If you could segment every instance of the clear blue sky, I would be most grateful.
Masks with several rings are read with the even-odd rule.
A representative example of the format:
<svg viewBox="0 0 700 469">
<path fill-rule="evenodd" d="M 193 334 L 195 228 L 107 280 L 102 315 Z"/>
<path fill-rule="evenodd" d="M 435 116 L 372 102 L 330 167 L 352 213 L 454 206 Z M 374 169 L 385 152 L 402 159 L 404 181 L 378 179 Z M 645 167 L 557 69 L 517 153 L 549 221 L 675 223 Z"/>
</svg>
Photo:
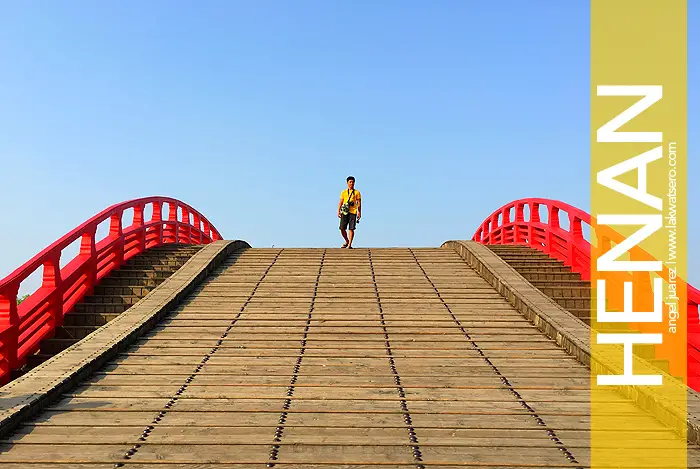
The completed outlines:
<svg viewBox="0 0 700 469">
<path fill-rule="evenodd" d="M 335 211 L 347 175 L 354 174 L 365 201 L 356 246 L 437 246 L 449 239 L 470 238 L 478 224 L 497 207 L 518 197 L 539 196 L 562 200 L 585 209 L 589 208 L 589 3 L 585 1 L 456 0 L 386 1 L 131 1 L 5 2 L 0 10 L 0 199 L 2 206 L 0 237 L 0 277 L 6 274 L 70 229 L 114 202 L 150 195 L 167 195 L 186 201 L 206 214 L 227 238 L 245 239 L 254 246 L 339 246 Z M 698 133 L 698 60 L 689 63 L 691 175 L 700 171 L 694 140 Z M 700 187 L 690 184 L 690 234 L 697 241 Z M 689 57 L 698 57 L 697 5 L 691 5 Z M 700 284 L 700 248 L 691 245 L 691 282 Z"/>
</svg>

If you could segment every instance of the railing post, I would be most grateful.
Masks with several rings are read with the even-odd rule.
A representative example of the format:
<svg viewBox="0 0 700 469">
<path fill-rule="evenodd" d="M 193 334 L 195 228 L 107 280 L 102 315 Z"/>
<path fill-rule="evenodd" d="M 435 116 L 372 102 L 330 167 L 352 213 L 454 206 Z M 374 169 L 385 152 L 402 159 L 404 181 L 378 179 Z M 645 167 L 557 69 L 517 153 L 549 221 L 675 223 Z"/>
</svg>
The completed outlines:
<svg viewBox="0 0 700 469">
<path fill-rule="evenodd" d="M 112 245 L 113 247 L 113 254 L 114 258 L 113 263 L 113 268 L 118 268 L 122 264 L 124 256 L 123 248 L 122 225 L 122 220 L 123 212 L 119 211 L 111 216 L 110 225 L 109 238 L 115 240 Z"/>
<path fill-rule="evenodd" d="M 206 238 L 206 242 L 208 243 L 213 241 L 212 237 L 211 228 L 210 224 L 209 224 L 208 220 L 205 219 L 203 222 L 204 235 Z"/>
<path fill-rule="evenodd" d="M 19 284 L 10 284 L 0 294 L 0 324 L 8 328 L 3 341 L 5 345 L 5 349 L 2 358 L 6 359 L 9 364 L 9 369 L 12 370 L 18 368 L 18 351 L 19 321 L 17 299 Z"/>
<path fill-rule="evenodd" d="M 549 208 L 548 215 L 548 223 L 551 228 L 560 228 L 559 212 L 559 208 L 554 206 L 550 206 Z"/>
<path fill-rule="evenodd" d="M 567 253 L 568 261 L 570 266 L 574 267 L 576 251 L 577 247 L 578 249 L 579 242 L 583 240 L 582 222 L 580 218 L 570 213 L 569 212 L 568 219 L 569 217 L 569 222 L 571 237 L 569 240 Z"/>
<path fill-rule="evenodd" d="M 182 220 L 181 229 L 182 233 L 178 241 L 183 244 L 191 244 L 192 235 L 191 228 L 190 217 L 190 213 L 188 209 L 183 206 L 182 209 Z"/>
<path fill-rule="evenodd" d="M 133 225 L 137 231 L 138 235 L 138 244 L 137 253 L 139 254 L 145 251 L 146 247 L 146 232 L 144 228 L 144 212 L 145 204 L 139 204 L 134 206 L 134 210 Z"/>
<path fill-rule="evenodd" d="M 559 209 L 553 205 L 549 205 L 548 210 L 548 229 L 546 233 L 546 251 L 549 255 L 553 252 L 556 253 L 553 244 L 553 238 L 552 234 L 553 229 L 560 228 L 559 217 Z"/>
<path fill-rule="evenodd" d="M 158 201 L 152 203 L 153 206 L 152 221 L 155 225 L 148 229 L 154 233 L 153 240 L 148 241 L 147 247 L 157 246 L 163 244 L 162 202 Z"/>
<path fill-rule="evenodd" d="M 524 203 L 519 203 L 515 205 L 514 234 L 514 243 L 518 244 L 524 241 L 523 237 L 523 231 L 521 226 L 524 222 Z M 527 234 L 525 231 L 524 235 L 527 236 Z"/>
<path fill-rule="evenodd" d="M 602 280 L 606 281 L 606 293 L 605 302 L 607 311 L 623 311 L 624 306 L 623 301 L 623 295 L 621 294 L 624 285 L 612 283 L 610 279 L 618 276 L 611 276 L 609 272 L 597 270 L 597 266 L 591 266 L 595 268 L 597 280 Z M 594 257 L 597 259 L 610 250 L 612 246 L 612 242 L 610 238 L 603 233 L 599 228 L 596 233 L 598 244 L 597 248 L 598 254 Z M 591 284 L 592 288 L 597 289 L 597 285 Z M 595 304 L 591 306 L 595 309 Z"/>
<path fill-rule="evenodd" d="M 197 244 L 201 244 L 202 243 L 201 220 L 200 216 L 198 212 L 193 212 L 194 229 L 195 237 L 193 241 Z"/>
<path fill-rule="evenodd" d="M 539 204 L 533 202 L 530 208 L 530 212 L 529 235 L 529 244 L 537 249 L 538 243 L 536 240 L 536 233 L 535 224 L 540 222 L 539 208 Z"/>
<path fill-rule="evenodd" d="M 177 204 L 172 202 L 168 202 L 169 210 L 167 221 L 165 224 L 165 229 L 163 235 L 163 244 L 176 243 L 177 241 L 177 230 L 178 226 L 177 219 Z"/>
<path fill-rule="evenodd" d="M 688 300 L 687 307 L 687 314 L 689 325 L 692 324 L 696 330 L 700 324 L 700 319 L 698 307 L 698 304 Z"/>
<path fill-rule="evenodd" d="M 58 252 L 43 263 L 43 270 L 42 289 L 50 291 L 47 296 L 49 304 L 49 308 L 52 324 L 52 328 L 58 327 L 63 324 L 63 293 L 60 270 L 60 252 Z"/>
<path fill-rule="evenodd" d="M 508 225 L 510 224 L 510 209 L 505 207 L 501 213 L 502 225 L 501 230 L 502 234 L 501 244 L 509 244 L 508 242 L 510 233 Z"/>
<path fill-rule="evenodd" d="M 173 243 L 178 244 L 178 234 L 180 226 L 180 222 L 178 216 L 179 205 L 176 203 L 172 203 L 174 204 L 170 204 L 170 209 L 169 220 L 174 221 L 171 233 L 171 238 Z"/>
<path fill-rule="evenodd" d="M 491 220 L 491 240 L 490 244 L 502 244 L 500 240 L 502 235 L 502 231 L 499 224 L 498 219 L 499 217 L 497 212 L 496 214 L 492 215 Z"/>
<path fill-rule="evenodd" d="M 93 226 L 90 230 L 82 235 L 80 250 L 79 255 L 85 259 L 84 262 L 86 266 L 85 270 L 86 280 L 86 295 L 90 295 L 94 291 L 94 287 L 97 281 L 97 259 L 95 243 L 95 239 L 96 227 Z"/>
</svg>

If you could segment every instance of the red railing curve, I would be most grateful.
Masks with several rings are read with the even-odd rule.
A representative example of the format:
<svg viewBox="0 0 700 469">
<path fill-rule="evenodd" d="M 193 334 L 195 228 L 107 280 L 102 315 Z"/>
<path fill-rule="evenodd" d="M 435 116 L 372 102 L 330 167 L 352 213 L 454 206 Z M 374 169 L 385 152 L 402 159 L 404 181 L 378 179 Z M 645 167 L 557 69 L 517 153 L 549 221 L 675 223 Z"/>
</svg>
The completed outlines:
<svg viewBox="0 0 700 469">
<path fill-rule="evenodd" d="M 483 244 L 518 244 L 527 245 L 560 260 L 574 272 L 579 273 L 584 280 L 590 280 L 591 249 L 596 249 L 599 253 L 609 251 L 612 242 L 620 242 L 622 236 L 607 227 L 598 227 L 594 235 L 598 245 L 594 247 L 584 236 L 584 227 L 591 233 L 591 215 L 582 210 L 560 201 L 540 198 L 526 198 L 511 202 L 494 211 L 477 229 L 472 239 Z M 700 304 L 700 291 L 687 283 L 688 347 L 688 384 L 692 389 L 700 390 L 700 318 L 698 314 L 698 304 Z M 636 260 L 649 259 L 649 254 L 637 247 L 630 251 L 631 257 Z M 568 228 L 561 227 L 561 219 L 562 211 L 568 218 Z M 547 214 L 547 220 L 543 222 L 540 216 L 540 207 L 544 207 Z M 661 277 L 668 281 L 668 269 L 664 267 Z M 651 284 L 650 275 L 644 274 L 647 278 L 640 279 Z M 630 274 L 630 279 L 640 280 L 639 276 Z"/>
<path fill-rule="evenodd" d="M 56 327 L 62 325 L 64 316 L 83 298 L 91 293 L 97 282 L 132 257 L 154 247 L 166 244 L 206 244 L 221 239 L 221 235 L 203 215 L 185 203 L 168 197 L 149 197 L 129 201 L 111 206 L 80 225 L 52 244 L 0 281 L 0 384 L 4 384 L 10 379 L 11 371 L 22 367 L 26 362 L 27 357 L 37 351 L 42 340 L 52 337 Z M 17 297 L 21 283 L 43 265 L 43 278 L 41 286 L 18 306 Z M 80 239 L 80 249 L 78 254 L 61 269 L 61 251 Z M 96 240 L 98 225 L 109 220 L 109 231 L 106 237 L 100 241 Z M 133 222 L 124 228 L 122 220 L 125 211 L 133 209 Z M 169 209 L 168 218 L 163 218 L 163 206 L 167 202 Z M 144 220 L 147 207 L 152 209 L 151 220 Z"/>
<path fill-rule="evenodd" d="M 583 225 L 590 227 L 590 215 L 579 209 L 559 201 L 532 198 L 518 200 L 505 205 L 494 212 L 480 225 L 472 239 L 484 244 L 526 244 L 562 261 L 574 271 L 580 274 L 584 280 L 590 279 L 590 255 L 591 245 L 583 236 Z M 561 228 L 560 211 L 567 212 L 569 229 Z M 547 221 L 543 222 L 540 217 L 540 206 L 546 207 Z M 510 217 L 514 210 L 514 217 Z"/>
</svg>

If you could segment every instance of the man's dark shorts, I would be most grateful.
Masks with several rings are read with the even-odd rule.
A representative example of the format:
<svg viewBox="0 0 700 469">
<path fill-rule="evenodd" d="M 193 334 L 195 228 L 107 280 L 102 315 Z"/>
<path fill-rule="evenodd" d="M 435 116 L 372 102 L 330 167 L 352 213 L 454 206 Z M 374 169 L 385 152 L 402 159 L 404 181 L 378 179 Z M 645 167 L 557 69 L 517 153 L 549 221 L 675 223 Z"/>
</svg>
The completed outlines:
<svg viewBox="0 0 700 469">
<path fill-rule="evenodd" d="M 341 213 L 340 225 L 340 229 L 344 230 L 349 228 L 349 229 L 354 231 L 356 228 L 356 220 L 357 218 L 355 213 L 350 213 L 346 215 Z"/>
</svg>

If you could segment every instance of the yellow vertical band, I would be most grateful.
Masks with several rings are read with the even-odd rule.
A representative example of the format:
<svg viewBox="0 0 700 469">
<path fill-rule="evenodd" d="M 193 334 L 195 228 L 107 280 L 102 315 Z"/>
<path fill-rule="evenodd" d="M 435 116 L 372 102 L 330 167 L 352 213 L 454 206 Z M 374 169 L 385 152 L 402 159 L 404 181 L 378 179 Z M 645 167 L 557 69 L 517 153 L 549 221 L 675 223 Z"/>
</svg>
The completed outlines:
<svg viewBox="0 0 700 469">
<path fill-rule="evenodd" d="M 591 0 L 591 183 L 592 247 L 591 348 L 591 443 L 590 463 L 592 468 L 614 467 L 635 468 L 654 467 L 687 468 L 685 424 L 670 428 L 657 419 L 662 404 L 686 415 L 687 302 L 682 280 L 687 279 L 687 133 L 687 0 Z M 647 395 L 635 405 L 622 396 Z M 634 352 L 626 362 L 626 350 Z"/>
</svg>

